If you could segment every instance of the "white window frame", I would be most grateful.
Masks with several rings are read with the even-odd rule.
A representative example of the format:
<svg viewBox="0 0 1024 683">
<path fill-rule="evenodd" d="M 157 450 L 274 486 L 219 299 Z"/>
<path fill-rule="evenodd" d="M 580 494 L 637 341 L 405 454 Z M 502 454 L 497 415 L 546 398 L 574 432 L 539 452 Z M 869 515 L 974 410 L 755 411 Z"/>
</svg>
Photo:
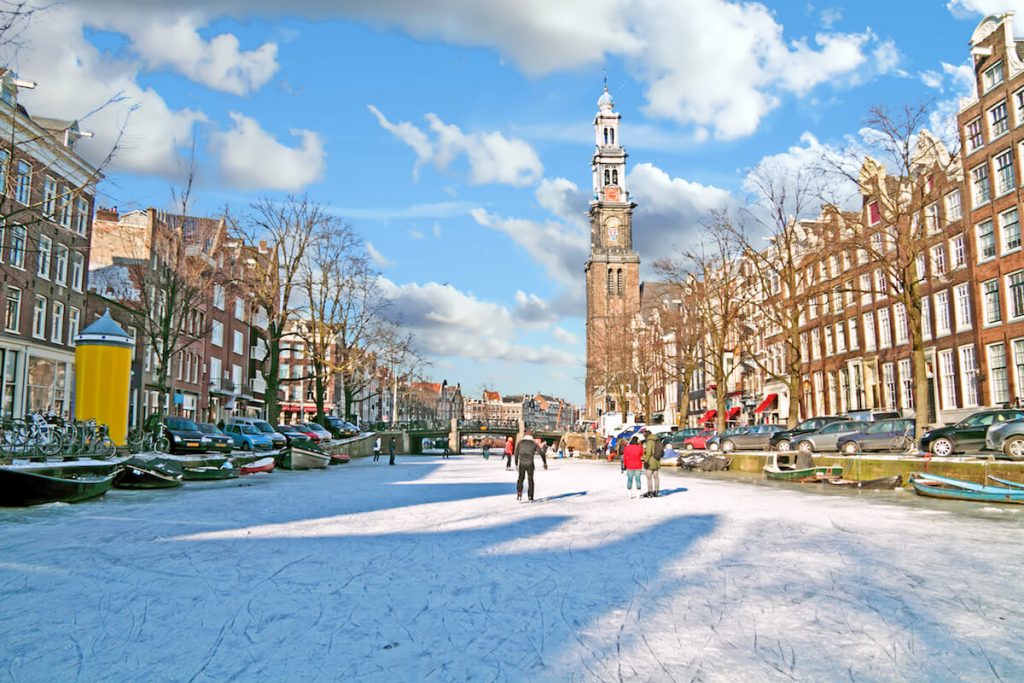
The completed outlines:
<svg viewBox="0 0 1024 683">
<path fill-rule="evenodd" d="M 66 287 L 67 283 L 69 259 L 70 259 L 70 251 L 67 246 L 58 242 L 55 247 L 54 266 L 54 283 L 59 286 Z"/>
<path fill-rule="evenodd" d="M 959 190 L 955 190 L 945 195 L 944 200 L 946 214 L 945 218 L 947 224 L 962 218 L 962 198 Z"/>
<path fill-rule="evenodd" d="M 811 360 L 819 360 L 821 356 L 821 351 L 820 347 L 821 341 L 821 332 L 820 328 L 813 328 L 811 331 Z"/>
<path fill-rule="evenodd" d="M 931 303 L 930 297 L 926 295 L 921 297 L 921 322 L 922 340 L 931 340 L 932 336 Z"/>
<path fill-rule="evenodd" d="M 964 129 L 964 139 L 966 143 L 967 153 L 969 154 L 983 147 L 985 143 L 984 136 L 984 125 L 980 116 L 965 124 Z"/>
<path fill-rule="evenodd" d="M 16 224 L 11 229 L 11 245 L 8 253 L 10 266 L 21 270 L 25 270 L 25 261 L 27 249 L 27 230 L 24 225 Z M 14 248 L 17 243 L 17 249 Z"/>
<path fill-rule="evenodd" d="M 935 301 L 935 338 L 945 337 L 952 333 L 952 321 L 950 307 L 949 294 L 949 290 L 941 290 L 934 293 L 933 297 Z"/>
<path fill-rule="evenodd" d="M 237 354 L 244 354 L 244 334 L 239 330 L 233 330 L 232 351 Z"/>
<path fill-rule="evenodd" d="M 44 179 L 43 196 L 43 200 L 41 210 L 42 215 L 48 219 L 53 220 L 56 215 L 56 204 L 58 191 L 57 188 L 57 181 L 51 176 L 47 175 Z"/>
<path fill-rule="evenodd" d="M 987 163 L 983 163 L 971 169 L 969 174 L 972 202 L 974 209 L 987 204 L 992 200 L 992 189 L 990 171 Z"/>
<path fill-rule="evenodd" d="M 46 280 L 50 280 L 51 263 L 53 251 L 53 240 L 49 236 L 41 235 L 38 240 L 37 263 L 37 277 Z"/>
<path fill-rule="evenodd" d="M 982 82 L 984 93 L 991 91 L 992 89 L 1005 81 L 1005 70 L 1003 61 L 1001 59 L 993 65 L 985 70 L 982 75 Z"/>
<path fill-rule="evenodd" d="M 225 310 L 225 291 L 223 286 L 216 282 L 213 286 L 213 306 L 219 310 Z"/>
<path fill-rule="evenodd" d="M 72 347 L 76 345 L 75 339 L 79 333 L 81 314 L 80 310 L 76 307 L 70 307 L 68 315 L 68 345 Z M 131 336 L 133 341 L 132 350 L 134 360 L 135 348 L 134 342 L 137 337 L 133 330 L 130 327 Z"/>
<path fill-rule="evenodd" d="M 977 247 L 978 263 L 983 263 L 993 260 L 998 254 L 998 242 L 995 231 L 995 222 L 991 219 L 987 219 L 980 222 L 975 225 L 975 238 Z M 982 240 L 984 235 L 991 235 L 991 254 L 985 255 L 986 247 Z M 983 226 L 988 226 L 988 229 L 983 233 Z"/>
<path fill-rule="evenodd" d="M 892 338 L 891 315 L 888 307 L 880 307 L 876 312 L 878 317 L 877 328 L 879 335 L 879 342 L 878 347 L 880 350 L 892 348 Z"/>
<path fill-rule="evenodd" d="M 989 130 L 989 135 L 990 141 L 995 140 L 1007 134 L 1010 128 L 1009 112 L 1009 108 L 1006 100 L 1002 100 L 991 107 L 986 111 L 986 118 Z M 997 118 L 1000 108 L 1002 114 L 1002 118 Z"/>
<path fill-rule="evenodd" d="M 858 326 L 857 317 L 855 316 L 849 318 L 847 322 L 849 345 L 850 351 L 854 351 L 859 350 Z"/>
<path fill-rule="evenodd" d="M 938 358 L 939 380 L 941 397 L 941 401 L 943 409 L 958 409 L 956 392 L 957 376 L 955 358 L 953 349 L 945 349 L 938 352 Z"/>
<path fill-rule="evenodd" d="M 1007 320 L 1012 321 L 1016 321 L 1024 319 L 1024 270 L 1019 270 L 1007 274 L 1005 277 L 1006 281 L 1007 309 Z M 1016 286 L 1012 280 L 1019 277 L 1020 283 Z"/>
<path fill-rule="evenodd" d="M 1012 253 L 1021 249 L 1020 213 L 1018 209 L 1014 207 L 999 214 L 1000 237 L 999 242 L 1001 255 Z M 1016 228 L 1008 232 L 1007 227 L 1015 225 Z M 1013 220 L 1011 223 L 1007 219 L 1013 214 Z M 1011 242 L 1011 238 L 1015 235 L 1015 238 Z"/>
<path fill-rule="evenodd" d="M 963 408 L 973 408 L 978 407 L 979 403 L 978 381 L 979 371 L 976 352 L 973 343 L 959 347 L 961 393 Z"/>
<path fill-rule="evenodd" d="M 34 301 L 32 319 L 32 338 L 46 340 L 46 319 L 48 306 L 49 302 L 46 296 L 36 295 Z"/>
<path fill-rule="evenodd" d="M 1001 342 L 986 345 L 986 350 L 988 373 L 988 380 L 991 405 L 1000 405 L 1009 401 L 1010 396 L 1008 370 L 1008 360 L 1005 345 Z M 1002 366 L 997 366 L 995 352 L 997 348 L 1002 356 Z M 1005 392 L 1000 394 L 1000 387 Z"/>
<path fill-rule="evenodd" d="M 22 292 L 20 288 L 7 286 L 5 293 L 5 316 L 4 327 L 5 331 L 20 334 L 20 313 L 22 305 Z M 13 325 L 9 323 L 11 322 L 7 314 L 13 310 Z M 11 301 L 17 301 L 16 305 L 12 308 L 10 304 Z M 16 293 L 16 297 L 11 295 Z"/>
<path fill-rule="evenodd" d="M 863 315 L 864 346 L 865 352 L 874 352 L 877 347 L 875 317 L 873 312 L 868 312 Z"/>
<path fill-rule="evenodd" d="M 894 361 L 882 364 L 882 374 L 883 392 L 885 409 L 890 411 L 896 409 L 898 400 L 896 374 L 896 369 Z"/>
<path fill-rule="evenodd" d="M 211 323 L 211 343 L 216 346 L 223 347 L 224 341 L 224 326 L 222 322 L 218 320 L 213 320 Z"/>
<path fill-rule="evenodd" d="M 71 257 L 72 262 L 71 271 L 71 287 L 74 291 L 83 292 L 85 270 L 84 257 L 81 253 L 73 251 Z"/>
<path fill-rule="evenodd" d="M 909 359 L 902 359 L 898 361 L 898 370 L 901 398 L 901 405 L 904 410 L 912 410 L 914 406 L 914 381 L 912 369 L 912 361 Z"/>
<path fill-rule="evenodd" d="M 966 267 L 967 259 L 965 238 L 962 232 L 950 238 L 950 262 L 951 270 L 955 270 Z"/>
<path fill-rule="evenodd" d="M 979 283 L 982 301 L 983 326 L 988 327 L 1001 324 L 1002 320 L 1001 292 L 998 278 L 994 278 L 989 280 Z M 989 304 L 994 301 L 995 318 L 992 317 L 993 307 Z"/>
<path fill-rule="evenodd" d="M 52 343 L 59 344 L 63 344 L 64 318 L 65 306 L 63 302 L 56 300 L 52 302 L 53 308 L 51 315 L 51 334 L 50 339 Z"/>
</svg>

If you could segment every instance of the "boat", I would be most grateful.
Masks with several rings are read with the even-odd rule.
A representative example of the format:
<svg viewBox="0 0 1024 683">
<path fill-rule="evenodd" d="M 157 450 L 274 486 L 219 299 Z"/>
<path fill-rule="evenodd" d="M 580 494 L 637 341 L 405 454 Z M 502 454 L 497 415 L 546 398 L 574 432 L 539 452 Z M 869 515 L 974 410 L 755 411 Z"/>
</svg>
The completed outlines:
<svg viewBox="0 0 1024 683">
<path fill-rule="evenodd" d="M 0 507 L 21 507 L 56 502 L 74 503 L 101 496 L 112 487 L 115 474 L 44 474 L 17 467 L 0 467 Z"/>
<path fill-rule="evenodd" d="M 330 455 L 330 465 L 346 464 L 350 462 L 351 458 L 348 454 L 342 453 L 334 453 Z"/>
<path fill-rule="evenodd" d="M 797 452 L 795 462 L 791 453 L 770 453 L 768 462 L 763 468 L 766 478 L 775 480 L 796 481 L 805 483 L 822 481 L 829 478 L 841 478 L 844 469 L 842 465 L 828 466 L 813 466 L 813 459 L 807 454 Z M 779 463 L 780 455 L 787 462 Z"/>
<path fill-rule="evenodd" d="M 834 486 L 861 489 L 894 489 L 902 486 L 903 480 L 901 475 L 896 475 L 892 476 L 868 480 L 854 480 L 839 478 L 829 478 L 825 479 L 826 483 Z"/>
<path fill-rule="evenodd" d="M 113 484 L 116 488 L 125 489 L 156 489 L 177 487 L 182 485 L 183 473 L 180 469 L 161 461 L 141 462 L 133 460 L 124 463 L 123 468 L 116 474 Z"/>
<path fill-rule="evenodd" d="M 278 465 L 285 469 L 293 470 L 316 469 L 326 468 L 330 461 L 330 456 L 314 451 L 293 446 L 280 450 L 276 458 Z"/>
<path fill-rule="evenodd" d="M 238 470 L 225 461 L 225 464 L 218 467 L 212 466 L 188 467 L 183 468 L 184 479 L 187 481 L 201 481 L 233 479 L 239 476 Z"/>
<path fill-rule="evenodd" d="M 992 475 L 987 475 L 988 479 L 1000 485 L 1015 489 L 1019 489 L 1024 490 L 1024 483 L 1014 482 L 1014 481 L 998 478 Z"/>
<path fill-rule="evenodd" d="M 273 471 L 276 465 L 275 459 L 271 456 L 267 456 L 244 465 L 240 467 L 240 474 L 245 475 L 263 472 L 269 472 Z"/>
<path fill-rule="evenodd" d="M 976 502 L 1016 504 L 1024 504 L 1024 489 L 1001 486 L 984 485 L 966 481 L 924 473 L 911 473 L 910 482 L 917 494 L 928 497 Z"/>
</svg>

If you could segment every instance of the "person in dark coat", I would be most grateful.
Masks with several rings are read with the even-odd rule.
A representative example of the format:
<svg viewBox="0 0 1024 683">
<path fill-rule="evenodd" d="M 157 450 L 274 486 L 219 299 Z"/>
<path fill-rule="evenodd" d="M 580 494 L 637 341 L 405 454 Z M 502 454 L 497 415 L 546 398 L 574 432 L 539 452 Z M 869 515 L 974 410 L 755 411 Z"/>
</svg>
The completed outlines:
<svg viewBox="0 0 1024 683">
<path fill-rule="evenodd" d="M 443 453 L 442 455 L 443 459 L 449 459 L 449 454 L 450 448 L 448 439 L 445 439 L 443 447 Z"/>
<path fill-rule="evenodd" d="M 517 500 L 522 500 L 524 478 L 528 479 L 528 500 L 533 502 L 535 489 L 534 483 L 535 456 L 539 454 L 543 462 L 543 468 L 547 470 L 546 455 L 544 449 L 540 447 L 528 431 L 515 447 L 515 458 L 518 469 L 517 492 Z"/>
<path fill-rule="evenodd" d="M 389 465 L 396 465 L 395 460 L 396 438 L 393 434 L 389 440 L 388 445 L 389 459 Z"/>
</svg>

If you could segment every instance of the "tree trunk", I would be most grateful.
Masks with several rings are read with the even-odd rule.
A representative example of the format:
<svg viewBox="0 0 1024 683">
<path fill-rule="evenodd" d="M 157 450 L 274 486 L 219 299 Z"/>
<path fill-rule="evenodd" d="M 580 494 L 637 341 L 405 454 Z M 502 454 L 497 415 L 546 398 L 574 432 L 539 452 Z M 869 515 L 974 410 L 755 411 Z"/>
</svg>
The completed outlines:
<svg viewBox="0 0 1024 683">
<path fill-rule="evenodd" d="M 265 397 L 267 409 L 267 420 L 273 425 L 279 424 L 280 408 L 280 402 L 278 396 L 280 388 L 280 334 L 276 332 L 276 325 L 272 323 L 268 330 L 268 373 L 265 379 L 267 386 Z"/>
</svg>

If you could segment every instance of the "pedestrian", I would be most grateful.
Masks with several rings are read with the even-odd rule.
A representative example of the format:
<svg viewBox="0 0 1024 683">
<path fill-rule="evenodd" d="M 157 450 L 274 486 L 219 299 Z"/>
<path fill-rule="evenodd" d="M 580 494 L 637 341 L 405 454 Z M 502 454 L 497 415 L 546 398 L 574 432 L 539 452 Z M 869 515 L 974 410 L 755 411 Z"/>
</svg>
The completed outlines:
<svg viewBox="0 0 1024 683">
<path fill-rule="evenodd" d="M 647 484 L 648 490 L 644 497 L 658 497 L 660 490 L 660 463 L 664 453 L 664 446 L 655 434 L 647 432 L 643 448 L 644 452 L 644 462 L 647 474 Z"/>
<path fill-rule="evenodd" d="M 514 449 L 513 436 L 508 436 L 504 448 L 504 454 L 506 458 L 506 471 L 512 471 L 512 460 Z"/>
<path fill-rule="evenodd" d="M 443 459 L 449 459 L 449 442 L 447 439 L 444 441 L 443 448 L 443 453 L 442 455 Z"/>
<path fill-rule="evenodd" d="M 381 438 L 378 436 L 375 440 L 373 447 L 373 451 L 374 455 L 373 458 L 373 462 L 379 461 L 380 454 L 381 450 Z"/>
<path fill-rule="evenodd" d="M 574 457 L 574 447 L 569 445 L 568 450 L 568 456 L 570 459 Z"/>
<path fill-rule="evenodd" d="M 396 465 L 395 460 L 396 438 L 393 434 L 389 440 L 388 444 L 389 458 L 389 465 Z"/>
<path fill-rule="evenodd" d="M 521 440 L 516 444 L 515 451 L 516 464 L 518 468 L 517 493 L 517 500 L 522 500 L 524 478 L 528 480 L 528 499 L 531 503 L 534 499 L 535 487 L 534 483 L 535 455 L 539 454 L 543 462 L 543 466 L 546 471 L 547 467 L 545 451 L 534 439 L 528 431 Z"/>
<path fill-rule="evenodd" d="M 488 441 L 484 441 L 482 447 L 482 455 L 485 460 L 489 460 L 490 450 L 490 444 Z"/>
<path fill-rule="evenodd" d="M 625 446 L 621 468 L 626 473 L 627 479 L 627 491 L 632 492 L 634 479 L 636 483 L 637 495 L 641 495 L 642 490 L 641 477 L 641 472 L 643 468 L 643 461 L 644 451 L 642 446 L 640 445 L 638 437 L 634 435 L 630 440 L 629 445 Z M 633 497 L 630 492 L 630 497 Z"/>
</svg>

